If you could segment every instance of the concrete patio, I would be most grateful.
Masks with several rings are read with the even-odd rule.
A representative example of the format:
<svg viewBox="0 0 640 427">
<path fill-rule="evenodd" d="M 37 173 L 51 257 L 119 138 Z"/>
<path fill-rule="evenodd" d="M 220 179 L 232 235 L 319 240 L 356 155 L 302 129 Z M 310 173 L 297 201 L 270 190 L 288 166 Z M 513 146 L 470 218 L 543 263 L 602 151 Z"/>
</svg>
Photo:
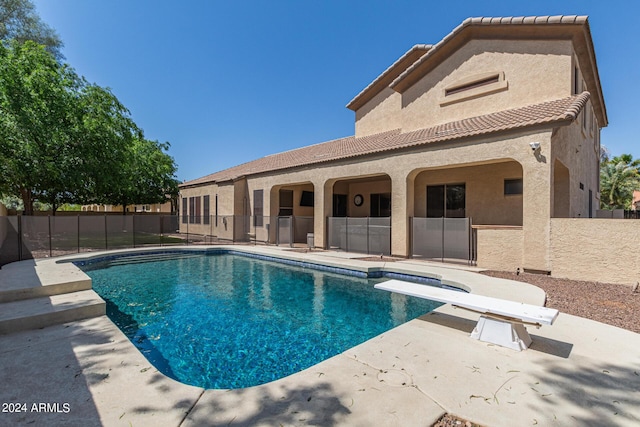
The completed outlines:
<svg viewBox="0 0 640 427">
<path fill-rule="evenodd" d="M 182 384 L 160 374 L 105 315 L 44 328 L 0 335 L 0 404 L 0 425 L 90 426 L 94 425 L 173 426 L 271 426 L 276 425 L 431 426 L 445 411 L 487 426 L 544 426 L 635 426 L 640 424 L 640 334 L 561 313 L 553 327 L 528 328 L 534 342 L 527 351 L 518 352 L 468 338 L 479 315 L 445 305 L 434 312 L 400 326 L 306 370 L 268 384 L 241 390 L 207 390 Z M 545 293 L 530 285 L 482 276 L 464 268 L 409 260 L 384 264 L 385 269 L 439 277 L 443 282 L 462 286 L 475 293 L 542 305 Z M 77 271 L 62 269 L 54 258 L 21 265 L 22 274 L 16 274 L 18 267 L 7 266 L 0 271 L 0 291 L 21 278 L 35 286 L 46 287 L 45 278 L 55 275 L 56 282 L 78 281 Z M 231 248 L 358 269 L 384 266 L 380 263 L 358 261 L 355 256 L 322 252 L 305 254 L 264 247 L 235 247 Z M 25 403 L 26 412 L 5 412 L 8 403 Z M 39 403 L 49 404 L 39 413 Z"/>
</svg>

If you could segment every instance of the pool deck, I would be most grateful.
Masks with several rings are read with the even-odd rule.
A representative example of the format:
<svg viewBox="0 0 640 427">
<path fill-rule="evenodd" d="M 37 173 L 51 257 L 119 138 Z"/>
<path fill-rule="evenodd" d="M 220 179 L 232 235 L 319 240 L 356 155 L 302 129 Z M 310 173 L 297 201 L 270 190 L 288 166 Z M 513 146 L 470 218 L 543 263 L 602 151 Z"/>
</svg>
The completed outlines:
<svg viewBox="0 0 640 427">
<path fill-rule="evenodd" d="M 479 315 L 446 305 L 299 373 L 267 384 L 240 390 L 210 390 L 184 385 L 159 373 L 106 316 L 0 336 L 0 425 L 95 426 L 290 426 L 294 425 L 351 426 L 429 426 L 447 412 L 486 426 L 640 426 L 640 334 L 562 313 L 553 326 L 527 327 L 534 341 L 528 351 L 518 352 L 468 338 Z M 471 268 L 410 260 L 384 263 L 357 260 L 363 255 L 325 252 L 298 253 L 270 247 L 236 247 L 232 249 L 356 269 L 377 268 L 436 277 L 449 284 L 461 286 L 475 293 L 540 305 L 544 304 L 544 292 L 531 285 L 479 275 Z M 78 281 L 77 272 L 59 268 L 58 258 L 33 261 L 0 269 L 0 289 L 10 281 L 21 280 L 26 284 L 45 286 L 45 280 L 55 274 L 57 281 Z M 26 412 L 5 412 L 8 403 L 26 403 Z"/>
</svg>

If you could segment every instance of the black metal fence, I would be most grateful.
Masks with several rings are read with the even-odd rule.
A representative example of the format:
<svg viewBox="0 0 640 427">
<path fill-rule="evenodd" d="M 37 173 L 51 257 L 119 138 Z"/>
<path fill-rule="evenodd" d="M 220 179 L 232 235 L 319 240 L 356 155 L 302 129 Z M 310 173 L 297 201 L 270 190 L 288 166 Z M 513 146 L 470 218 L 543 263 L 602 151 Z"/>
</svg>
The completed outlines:
<svg viewBox="0 0 640 427">
<path fill-rule="evenodd" d="M 180 245 L 189 243 L 189 238 L 179 232 L 178 217 L 174 215 L 83 215 L 81 216 L 16 216 L 0 217 L 0 266 L 15 261 L 92 251 L 149 246 Z"/>
<path fill-rule="evenodd" d="M 226 244 L 247 243 L 280 244 L 293 245 L 307 242 L 314 225 L 313 217 L 298 217 L 207 216 L 152 215 L 148 214 L 130 215 L 92 215 L 69 216 L 0 216 L 0 266 L 16 261 L 103 250 L 132 248 L 150 246 L 161 246 L 222 243 Z"/>
<path fill-rule="evenodd" d="M 624 213 L 624 218 L 627 219 L 640 219 L 640 211 L 638 210 L 625 210 Z"/>
</svg>

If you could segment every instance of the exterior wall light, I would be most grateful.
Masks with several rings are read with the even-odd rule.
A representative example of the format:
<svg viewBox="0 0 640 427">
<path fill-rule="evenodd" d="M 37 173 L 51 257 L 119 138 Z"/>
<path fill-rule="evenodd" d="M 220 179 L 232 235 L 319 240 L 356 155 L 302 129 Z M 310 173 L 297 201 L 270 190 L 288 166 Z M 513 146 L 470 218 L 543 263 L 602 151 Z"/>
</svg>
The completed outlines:
<svg viewBox="0 0 640 427">
<path fill-rule="evenodd" d="M 540 149 L 540 142 L 530 142 L 529 144 L 533 152 L 534 152 Z"/>
</svg>

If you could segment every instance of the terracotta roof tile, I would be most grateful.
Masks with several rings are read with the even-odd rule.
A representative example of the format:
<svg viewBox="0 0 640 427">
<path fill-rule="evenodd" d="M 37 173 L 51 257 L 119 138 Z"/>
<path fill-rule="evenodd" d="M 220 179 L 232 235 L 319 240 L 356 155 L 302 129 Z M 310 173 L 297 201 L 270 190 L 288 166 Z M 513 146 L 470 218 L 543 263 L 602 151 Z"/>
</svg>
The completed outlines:
<svg viewBox="0 0 640 427">
<path fill-rule="evenodd" d="M 271 155 L 184 183 L 180 187 L 186 187 L 213 182 L 223 182 L 249 175 L 310 165 L 423 145 L 524 128 L 539 125 L 562 125 L 573 121 L 582 110 L 591 95 L 587 91 L 579 95 L 532 105 L 479 116 L 404 133 L 398 129 L 363 137 L 347 137 Z"/>
<path fill-rule="evenodd" d="M 401 82 L 415 71 L 420 68 L 423 63 L 430 60 L 434 56 L 448 43 L 464 30 L 471 26 L 529 25 L 564 25 L 569 24 L 586 25 L 588 21 L 588 16 L 566 15 L 561 15 L 557 16 L 538 16 L 516 17 L 475 17 L 465 19 L 460 25 L 455 28 L 440 41 L 431 47 L 431 49 L 402 72 L 390 85 L 392 89 L 402 92 Z"/>
</svg>

